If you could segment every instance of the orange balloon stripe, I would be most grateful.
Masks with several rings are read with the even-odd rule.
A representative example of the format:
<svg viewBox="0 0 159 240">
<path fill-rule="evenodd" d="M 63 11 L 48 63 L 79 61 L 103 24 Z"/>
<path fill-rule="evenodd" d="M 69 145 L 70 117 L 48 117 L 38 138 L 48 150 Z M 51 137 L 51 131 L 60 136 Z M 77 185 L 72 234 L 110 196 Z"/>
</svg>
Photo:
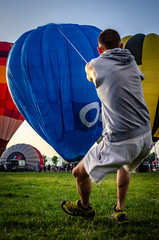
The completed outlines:
<svg viewBox="0 0 159 240">
<path fill-rule="evenodd" d="M 0 66 L 0 83 L 6 83 L 6 66 Z"/>
</svg>

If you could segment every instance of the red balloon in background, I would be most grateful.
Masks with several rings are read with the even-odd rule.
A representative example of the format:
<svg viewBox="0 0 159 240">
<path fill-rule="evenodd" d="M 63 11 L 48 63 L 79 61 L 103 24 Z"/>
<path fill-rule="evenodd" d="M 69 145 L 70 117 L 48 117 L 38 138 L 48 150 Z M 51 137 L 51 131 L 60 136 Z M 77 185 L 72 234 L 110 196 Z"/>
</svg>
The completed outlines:
<svg viewBox="0 0 159 240">
<path fill-rule="evenodd" d="M 6 147 L 7 144 L 13 135 L 22 123 L 24 120 L 23 116 L 20 113 L 16 107 L 13 101 L 9 92 L 6 80 L 6 63 L 8 54 L 13 44 L 14 43 L 4 42 L 0 42 L 0 156 L 1 156 Z"/>
</svg>

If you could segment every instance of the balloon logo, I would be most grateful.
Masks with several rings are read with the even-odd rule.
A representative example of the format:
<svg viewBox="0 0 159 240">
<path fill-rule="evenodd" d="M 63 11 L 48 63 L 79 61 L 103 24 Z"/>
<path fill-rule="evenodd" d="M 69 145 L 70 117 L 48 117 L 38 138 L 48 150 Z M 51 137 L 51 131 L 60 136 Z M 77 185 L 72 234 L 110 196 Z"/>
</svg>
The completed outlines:
<svg viewBox="0 0 159 240">
<path fill-rule="evenodd" d="M 143 86 L 144 98 L 147 104 L 150 113 L 151 125 L 152 134 L 153 138 L 159 138 L 159 36 L 155 34 L 152 33 L 147 35 L 141 34 L 137 34 L 133 36 L 127 36 L 122 39 L 122 41 L 127 49 L 129 49 L 132 54 L 133 54 L 138 65 L 140 69 L 143 73 L 145 75 L 145 79 L 142 82 Z"/>
<path fill-rule="evenodd" d="M 6 77 L 6 63 L 8 54 L 13 44 L 12 43 L 4 42 L 0 42 L 0 157 L 3 152 L 8 142 L 21 124 L 24 120 L 24 119 L 16 107 L 11 97 L 7 86 Z"/>
<path fill-rule="evenodd" d="M 102 124 L 100 120 L 100 101 L 98 97 L 93 83 L 89 82 L 86 78 L 85 67 L 86 62 L 99 55 L 97 50 L 98 40 L 98 36 L 101 30 L 92 26 L 72 24 L 49 24 L 25 33 L 16 41 L 9 55 L 7 66 L 7 73 L 8 85 L 12 96 L 20 112 L 37 133 L 45 140 L 66 160 L 71 162 L 81 160 L 82 158 L 101 135 L 102 133 Z"/>
</svg>

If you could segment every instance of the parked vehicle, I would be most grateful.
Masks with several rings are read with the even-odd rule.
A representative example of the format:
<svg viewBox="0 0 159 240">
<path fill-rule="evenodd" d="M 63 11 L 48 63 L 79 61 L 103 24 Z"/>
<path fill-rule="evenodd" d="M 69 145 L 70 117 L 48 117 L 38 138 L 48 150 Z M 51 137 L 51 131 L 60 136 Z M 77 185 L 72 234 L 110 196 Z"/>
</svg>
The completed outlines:
<svg viewBox="0 0 159 240">
<path fill-rule="evenodd" d="M 4 163 L 4 167 L 5 171 L 25 171 L 25 160 L 8 160 L 8 161 Z"/>
</svg>

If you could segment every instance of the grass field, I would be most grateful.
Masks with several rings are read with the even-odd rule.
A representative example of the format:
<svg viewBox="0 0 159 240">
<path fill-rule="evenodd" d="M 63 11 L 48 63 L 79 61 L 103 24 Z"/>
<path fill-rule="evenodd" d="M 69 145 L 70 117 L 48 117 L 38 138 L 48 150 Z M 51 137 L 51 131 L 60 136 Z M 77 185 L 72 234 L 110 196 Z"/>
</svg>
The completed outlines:
<svg viewBox="0 0 159 240">
<path fill-rule="evenodd" d="M 112 174 L 105 178 L 100 185 L 93 185 L 91 198 L 91 202 L 96 211 L 96 216 L 94 220 L 91 220 L 80 217 L 72 217 L 63 212 L 60 206 L 61 200 L 77 200 L 79 197 L 76 191 L 76 185 L 72 175 L 68 173 L 33 173 L 29 172 L 19 173 L 8 173 L 2 172 L 0 175 L 0 239 L 8 240 L 12 239 L 17 240 L 30 239 L 35 240 L 50 239 L 63 240 L 63 239 L 70 240 L 105 240 L 124 239 L 122 240 L 141 239 L 145 240 L 148 239 L 155 240 L 159 239 L 159 173 L 135 173 L 131 175 L 131 181 L 126 200 L 125 205 L 130 221 L 130 225 L 120 225 L 109 222 L 108 215 L 113 212 L 113 207 L 116 202 L 116 173 Z"/>
</svg>

